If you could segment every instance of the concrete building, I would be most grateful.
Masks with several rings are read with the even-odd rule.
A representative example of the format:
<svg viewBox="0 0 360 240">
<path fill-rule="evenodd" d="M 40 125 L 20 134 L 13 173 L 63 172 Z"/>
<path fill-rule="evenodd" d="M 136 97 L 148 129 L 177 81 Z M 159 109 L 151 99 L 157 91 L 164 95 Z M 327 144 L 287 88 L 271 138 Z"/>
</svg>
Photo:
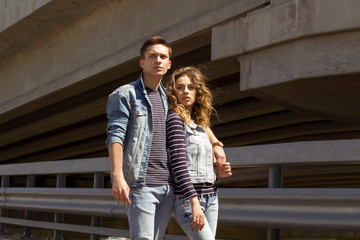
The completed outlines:
<svg viewBox="0 0 360 240">
<path fill-rule="evenodd" d="M 158 35 L 164 37 L 173 47 L 173 70 L 180 66 L 189 65 L 201 66 L 205 71 L 215 98 L 214 102 L 219 118 L 213 118 L 213 130 L 227 147 L 237 147 L 242 154 L 251 151 L 262 152 L 269 163 L 286 163 L 292 161 L 270 153 L 277 151 L 275 146 L 296 146 L 285 144 L 300 143 L 291 151 L 294 157 L 309 152 L 308 157 L 315 160 L 304 160 L 301 164 L 284 166 L 283 173 L 283 186 L 305 188 L 358 188 L 360 184 L 360 159 L 356 150 L 360 143 L 360 1 L 353 0 L 146 0 L 0 0 L 0 164 L 31 163 L 35 162 L 106 157 L 105 134 L 106 121 L 105 107 L 108 94 L 121 85 L 137 79 L 141 72 L 138 62 L 140 46 L 148 37 Z M 240 160 L 233 178 L 222 182 L 223 187 L 267 187 L 267 172 L 242 166 Z M 340 231 L 336 232 L 314 229 L 310 232 L 283 231 L 284 239 L 312 239 L 360 239 L 360 234 L 355 231 Z M 233 239 L 257 239 L 255 226 L 250 229 L 245 226 L 244 230 L 231 229 L 237 234 Z M 328 152 L 309 150 L 314 143 L 330 147 Z M 313 165 L 317 158 L 331 159 L 334 164 Z M 249 156 L 243 162 L 247 167 L 258 160 Z M 336 157 L 331 149 L 338 149 Z"/>
</svg>

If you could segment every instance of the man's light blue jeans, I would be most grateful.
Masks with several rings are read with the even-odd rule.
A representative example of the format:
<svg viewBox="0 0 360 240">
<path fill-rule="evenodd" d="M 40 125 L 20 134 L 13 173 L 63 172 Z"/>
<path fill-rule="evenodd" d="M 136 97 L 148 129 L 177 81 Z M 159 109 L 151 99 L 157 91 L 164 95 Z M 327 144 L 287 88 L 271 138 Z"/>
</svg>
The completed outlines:
<svg viewBox="0 0 360 240">
<path fill-rule="evenodd" d="M 190 201 L 185 199 L 184 197 L 179 196 L 175 196 L 174 209 L 175 216 L 177 221 L 187 235 L 191 240 L 213 240 L 215 239 L 218 217 L 218 200 L 217 193 L 206 195 L 200 195 L 199 198 L 200 204 L 205 216 L 205 224 L 202 230 L 197 232 L 193 229 L 190 224 L 193 219 L 191 205 Z"/>
<path fill-rule="evenodd" d="M 167 185 L 146 185 L 145 187 L 139 188 L 130 188 L 130 192 L 129 196 L 131 204 L 128 208 L 128 219 L 131 239 L 142 240 L 163 240 L 173 208 L 174 198 L 174 190 L 173 186 Z"/>
</svg>

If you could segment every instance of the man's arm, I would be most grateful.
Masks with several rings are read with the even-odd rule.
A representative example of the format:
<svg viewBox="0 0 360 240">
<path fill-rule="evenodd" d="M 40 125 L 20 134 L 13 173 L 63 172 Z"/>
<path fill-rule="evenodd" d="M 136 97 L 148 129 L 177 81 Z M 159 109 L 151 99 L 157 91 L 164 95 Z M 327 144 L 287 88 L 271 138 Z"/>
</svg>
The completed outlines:
<svg viewBox="0 0 360 240">
<path fill-rule="evenodd" d="M 131 204 L 129 197 L 129 187 L 127 183 L 124 178 L 122 167 L 123 163 L 123 147 L 120 143 L 116 142 L 110 145 L 108 149 L 109 153 L 110 162 L 112 173 L 112 191 L 114 199 L 125 204 Z"/>
<path fill-rule="evenodd" d="M 223 147 L 216 145 L 214 147 L 214 143 L 219 142 L 219 141 L 214 134 L 210 128 L 208 127 L 206 130 L 206 132 L 212 145 L 213 145 L 213 162 L 218 166 L 220 166 L 226 163 L 226 156 Z"/>
</svg>

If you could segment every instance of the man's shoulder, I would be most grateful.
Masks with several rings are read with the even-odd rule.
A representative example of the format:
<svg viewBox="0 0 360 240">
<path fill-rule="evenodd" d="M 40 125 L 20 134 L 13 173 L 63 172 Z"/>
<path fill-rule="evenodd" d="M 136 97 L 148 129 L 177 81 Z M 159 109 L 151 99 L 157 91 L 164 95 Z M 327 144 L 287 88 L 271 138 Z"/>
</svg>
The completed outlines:
<svg viewBox="0 0 360 240">
<path fill-rule="evenodd" d="M 122 94 L 126 95 L 134 93 L 137 89 L 140 90 L 141 86 L 141 84 L 139 84 L 139 80 L 138 80 L 131 82 L 127 84 L 121 86 L 116 89 L 111 93 L 114 94 Z"/>
</svg>

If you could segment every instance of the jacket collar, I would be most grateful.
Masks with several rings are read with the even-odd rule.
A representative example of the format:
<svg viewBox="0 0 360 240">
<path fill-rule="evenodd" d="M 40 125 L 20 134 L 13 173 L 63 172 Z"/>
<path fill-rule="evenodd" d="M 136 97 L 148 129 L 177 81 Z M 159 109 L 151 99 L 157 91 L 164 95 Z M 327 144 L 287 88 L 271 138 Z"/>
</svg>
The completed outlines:
<svg viewBox="0 0 360 240">
<path fill-rule="evenodd" d="M 147 94 L 147 91 L 146 91 L 143 79 L 143 74 L 142 72 L 138 80 L 137 79 L 137 83 L 142 90 L 144 94 Z M 158 90 L 159 91 L 161 95 L 166 96 L 166 91 L 162 83 L 160 83 Z"/>
</svg>

